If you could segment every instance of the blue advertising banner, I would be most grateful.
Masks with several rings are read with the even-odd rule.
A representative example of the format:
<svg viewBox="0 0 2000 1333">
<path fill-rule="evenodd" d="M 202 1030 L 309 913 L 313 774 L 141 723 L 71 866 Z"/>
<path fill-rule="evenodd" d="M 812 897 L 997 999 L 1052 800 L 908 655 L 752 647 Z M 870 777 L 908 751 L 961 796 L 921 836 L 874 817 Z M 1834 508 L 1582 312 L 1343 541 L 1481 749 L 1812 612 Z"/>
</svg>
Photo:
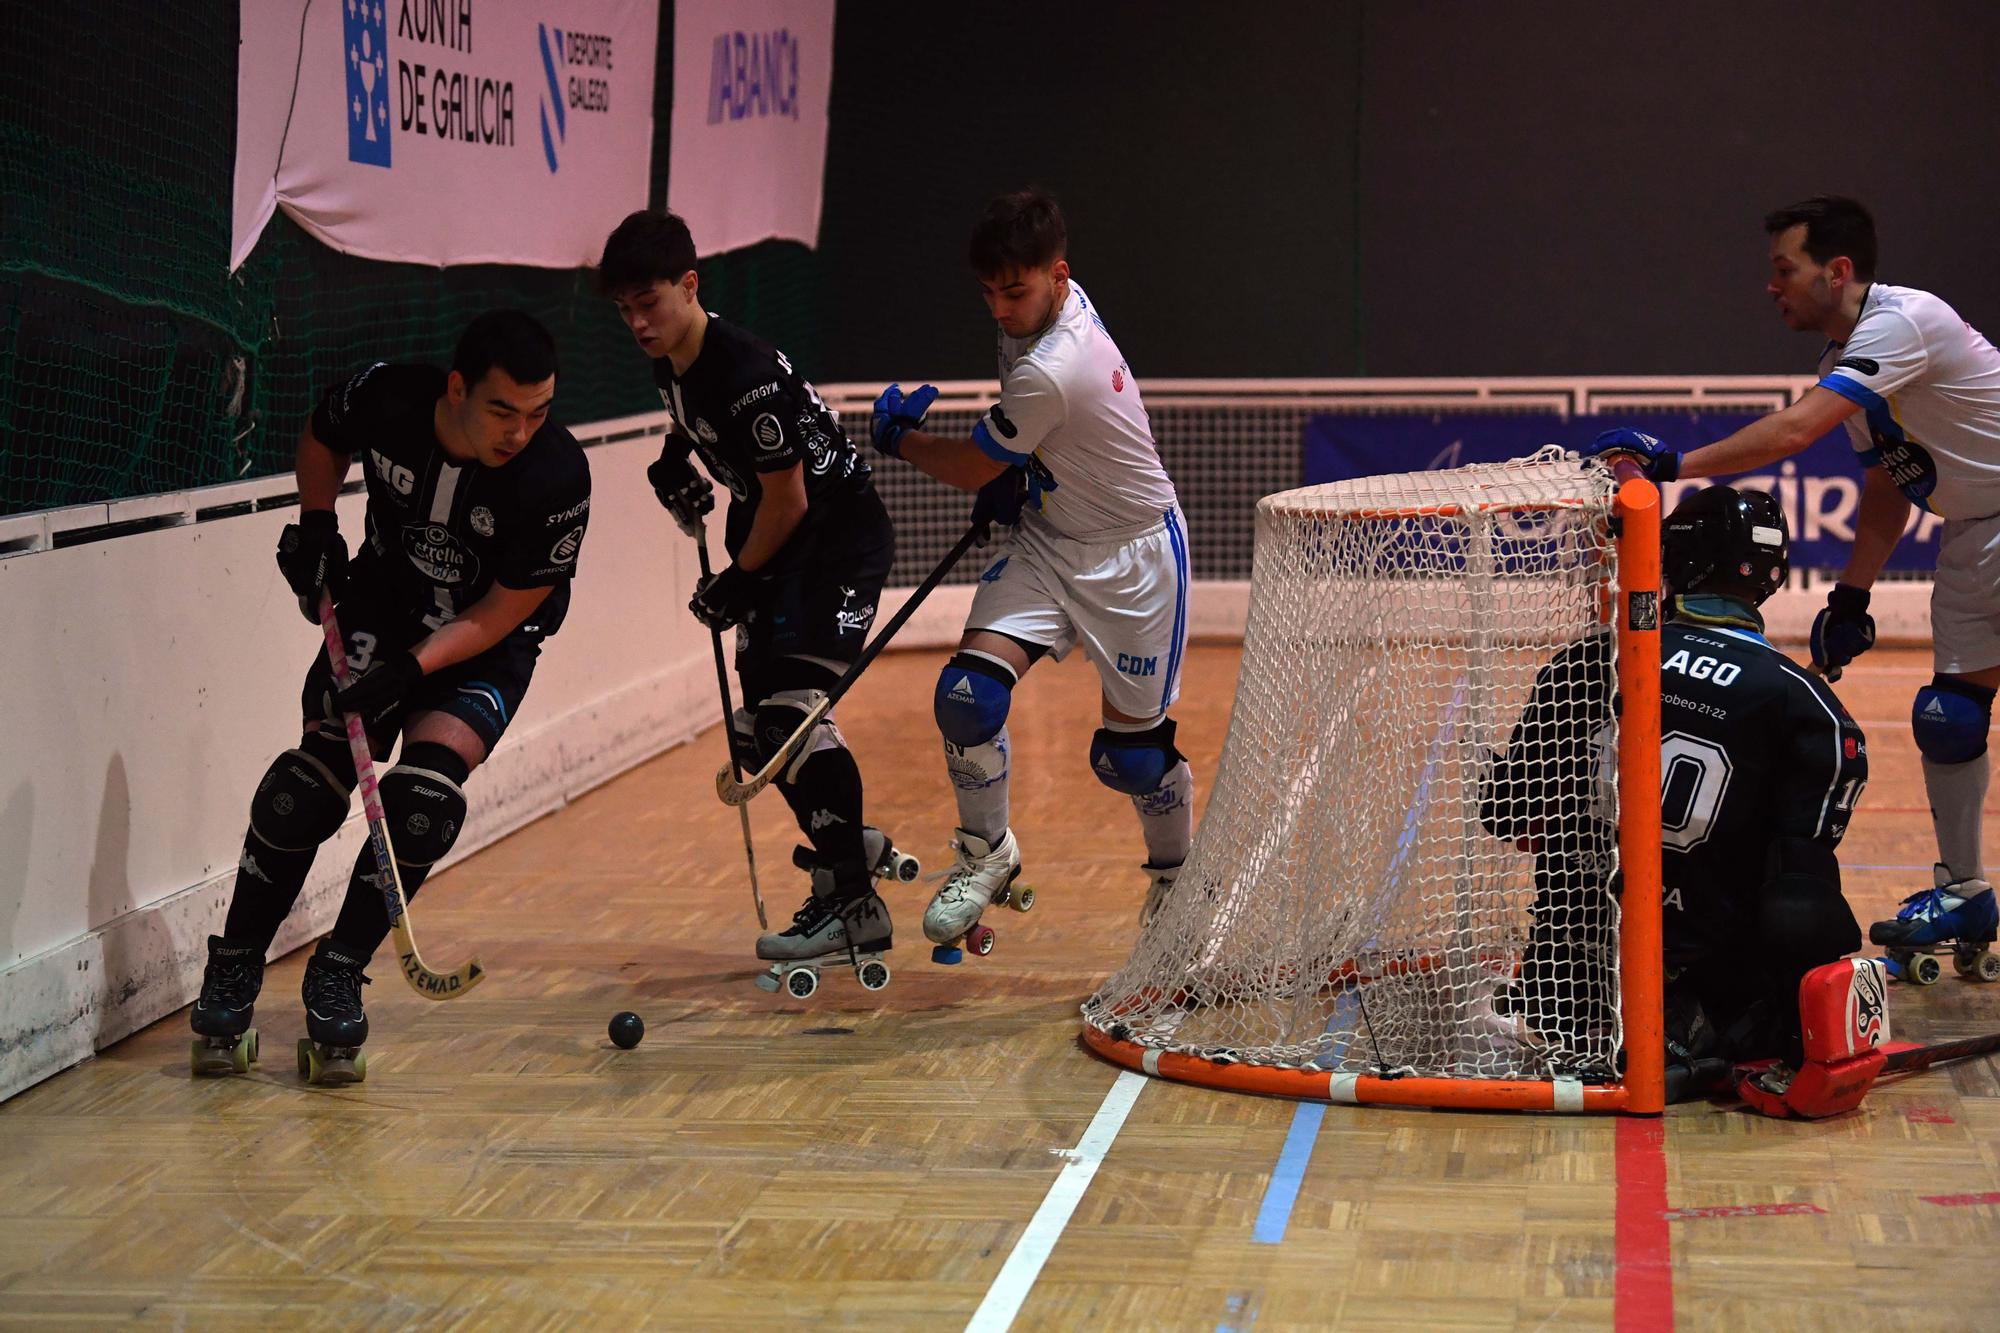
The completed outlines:
<svg viewBox="0 0 2000 1333">
<path fill-rule="evenodd" d="M 1495 462 L 1527 455 L 1551 441 L 1575 449 L 1610 427 L 1636 427 L 1682 452 L 1721 439 L 1758 418 L 1754 413 L 1668 411 L 1565 417 L 1550 413 L 1466 412 L 1402 415 L 1318 415 L 1307 420 L 1303 442 L 1303 484 L 1311 484 L 1385 473 L 1449 468 L 1476 462 Z M 1858 508 L 1862 468 L 1843 430 L 1836 429 L 1778 467 L 1731 480 L 1732 485 L 1776 493 L 1791 528 L 1793 567 L 1837 570 L 1844 566 Z M 1913 508 L 1905 534 L 1886 567 L 1927 570 L 1935 566 L 1940 519 Z M 1667 511 L 1684 495 L 1707 481 L 1670 482 L 1663 490 Z"/>
</svg>

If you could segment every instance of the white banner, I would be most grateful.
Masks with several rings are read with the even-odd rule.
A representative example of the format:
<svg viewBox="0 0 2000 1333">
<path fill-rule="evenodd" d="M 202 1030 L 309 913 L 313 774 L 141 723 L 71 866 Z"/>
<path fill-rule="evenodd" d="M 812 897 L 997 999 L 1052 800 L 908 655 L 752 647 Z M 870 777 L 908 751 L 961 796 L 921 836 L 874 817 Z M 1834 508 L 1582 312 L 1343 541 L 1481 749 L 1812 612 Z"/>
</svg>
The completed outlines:
<svg viewBox="0 0 2000 1333">
<path fill-rule="evenodd" d="M 606 235 L 624 215 L 647 204 L 658 11 L 657 0 L 245 0 L 241 5 L 238 130 L 231 268 L 242 265 L 277 206 L 334 249 L 368 258 L 439 265 L 497 263 L 567 268 L 594 264 Z"/>
<path fill-rule="evenodd" d="M 713 254 L 777 237 L 816 245 L 821 209 L 833 56 L 834 0 L 676 0 L 674 15 L 674 80 L 667 205 L 688 222 L 700 254 Z"/>
</svg>

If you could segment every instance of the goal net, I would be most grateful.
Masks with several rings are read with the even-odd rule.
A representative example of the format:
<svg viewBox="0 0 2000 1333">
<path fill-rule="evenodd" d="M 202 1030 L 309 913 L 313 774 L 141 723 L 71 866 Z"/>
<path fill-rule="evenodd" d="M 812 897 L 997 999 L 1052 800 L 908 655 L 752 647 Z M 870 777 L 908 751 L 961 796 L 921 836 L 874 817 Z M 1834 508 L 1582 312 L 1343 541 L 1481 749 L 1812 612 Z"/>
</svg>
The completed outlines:
<svg viewBox="0 0 2000 1333">
<path fill-rule="evenodd" d="M 1318 485 L 1266 497 L 1257 507 L 1251 603 L 1234 709 L 1216 785 L 1175 893 L 1142 934 L 1127 964 L 1084 1005 L 1087 1041 L 1102 1054 L 1154 1074 L 1234 1088 L 1334 1100 L 1561 1109 L 1658 1109 L 1658 803 L 1657 494 L 1550 448 L 1526 460 Z"/>
</svg>

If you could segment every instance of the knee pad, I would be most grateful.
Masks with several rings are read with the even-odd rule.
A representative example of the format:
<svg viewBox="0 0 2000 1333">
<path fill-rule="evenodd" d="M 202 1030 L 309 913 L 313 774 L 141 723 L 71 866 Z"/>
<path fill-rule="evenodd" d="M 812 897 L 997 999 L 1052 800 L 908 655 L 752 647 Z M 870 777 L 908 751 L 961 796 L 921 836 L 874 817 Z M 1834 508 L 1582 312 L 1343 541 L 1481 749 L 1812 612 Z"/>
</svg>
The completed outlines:
<svg viewBox="0 0 2000 1333">
<path fill-rule="evenodd" d="M 275 850 L 302 851 L 316 848 L 338 831 L 348 812 L 353 781 L 351 760 L 338 767 L 331 757 L 302 747 L 285 751 L 274 761 L 258 785 L 251 804 L 250 827 L 257 837 Z"/>
<path fill-rule="evenodd" d="M 1837 960 L 1861 947 L 1861 930 L 1842 892 L 1838 862 L 1831 849 L 1805 838 L 1776 839 L 1767 858 L 1767 878 L 1757 896 L 1754 918 L 1763 943 L 1779 966 L 1798 972 Z"/>
<path fill-rule="evenodd" d="M 752 737 L 754 767 L 762 769 L 796 731 L 811 711 L 811 690 L 779 690 L 760 702 L 754 714 L 754 731 Z M 822 718 L 779 778 L 788 785 L 794 782 L 807 760 L 820 751 L 845 748 L 844 740 L 830 716 Z"/>
<path fill-rule="evenodd" d="M 1167 775 L 1184 758 L 1174 745 L 1176 725 L 1171 718 L 1162 718 L 1157 724 L 1143 731 L 1130 732 L 1099 728 L 1094 735 L 1090 755 L 1092 769 L 1100 782 L 1113 790 L 1132 796 L 1146 796 L 1158 789 Z"/>
<path fill-rule="evenodd" d="M 941 673 L 934 695 L 934 712 L 941 733 L 948 742 L 961 747 L 979 746 L 998 734 L 1006 722 L 1017 677 L 1008 665 L 988 655 L 972 652 L 959 652 L 951 658 Z"/>
<path fill-rule="evenodd" d="M 406 746 L 400 762 L 380 778 L 379 791 L 398 863 L 426 867 L 440 860 L 452 847 L 464 824 L 467 807 L 462 785 L 470 770 L 458 753 L 437 743 L 422 742 Z"/>
<path fill-rule="evenodd" d="M 1916 745 L 1923 757 L 1938 764 L 1968 763 L 1986 753 L 1995 692 L 1952 677 L 1938 675 L 1916 695 L 1912 710 L 1912 727 Z"/>
</svg>

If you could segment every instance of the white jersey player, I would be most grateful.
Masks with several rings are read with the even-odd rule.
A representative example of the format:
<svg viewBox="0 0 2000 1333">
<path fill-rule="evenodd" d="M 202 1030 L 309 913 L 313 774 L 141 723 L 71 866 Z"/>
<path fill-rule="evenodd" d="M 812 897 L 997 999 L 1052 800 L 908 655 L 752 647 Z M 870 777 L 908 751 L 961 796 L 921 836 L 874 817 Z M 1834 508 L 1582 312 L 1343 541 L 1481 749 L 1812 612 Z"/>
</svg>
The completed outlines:
<svg viewBox="0 0 2000 1333">
<path fill-rule="evenodd" d="M 1935 887 L 1911 896 L 1898 919 L 1870 930 L 1875 943 L 1929 943 L 1993 933 L 1993 897 L 1982 860 L 1980 814 L 1989 779 L 1987 740 L 2000 668 L 2000 352 L 1937 295 L 1875 281 L 1876 239 L 1871 215 L 1852 199 L 1823 195 L 1767 216 L 1772 274 L 1767 290 L 1790 328 L 1825 336 L 1819 383 L 1792 406 L 1683 457 L 1632 431 L 1606 432 L 1592 451 L 1641 454 L 1653 479 L 1734 475 L 1775 464 L 1843 422 L 1866 470 L 1850 561 L 1811 630 L 1813 662 L 1831 679 L 1875 640 L 1868 591 L 1903 532 L 1913 504 L 1944 519 L 1931 605 L 1935 675 L 1916 695 L 1912 717 L 1939 847 Z"/>
<path fill-rule="evenodd" d="M 1008 819 L 1009 739 L 1006 724 L 1013 688 L 1035 661 L 1083 646 L 1102 683 L 1102 723 L 1090 745 L 1090 765 L 1103 784 L 1130 797 L 1140 818 L 1152 881 L 1141 920 L 1150 919 L 1174 883 L 1191 842 L 1193 781 L 1167 712 L 1177 698 L 1188 630 L 1189 558 L 1184 520 L 1154 443 L 1138 386 L 1095 305 L 1069 275 L 1064 222 L 1053 198 L 1030 190 L 996 198 L 973 232 L 970 259 L 1000 333 L 1001 396 L 968 438 L 949 438 L 919 429 L 937 390 L 927 385 L 906 396 L 893 384 L 876 403 L 872 434 L 877 447 L 960 489 L 979 492 L 973 518 L 1009 526 L 982 572 L 964 636 L 940 677 L 934 703 L 958 804 L 957 862 L 925 915 L 925 934 L 943 948 L 966 936 L 988 904 L 1019 874 L 1020 853 Z"/>
</svg>

